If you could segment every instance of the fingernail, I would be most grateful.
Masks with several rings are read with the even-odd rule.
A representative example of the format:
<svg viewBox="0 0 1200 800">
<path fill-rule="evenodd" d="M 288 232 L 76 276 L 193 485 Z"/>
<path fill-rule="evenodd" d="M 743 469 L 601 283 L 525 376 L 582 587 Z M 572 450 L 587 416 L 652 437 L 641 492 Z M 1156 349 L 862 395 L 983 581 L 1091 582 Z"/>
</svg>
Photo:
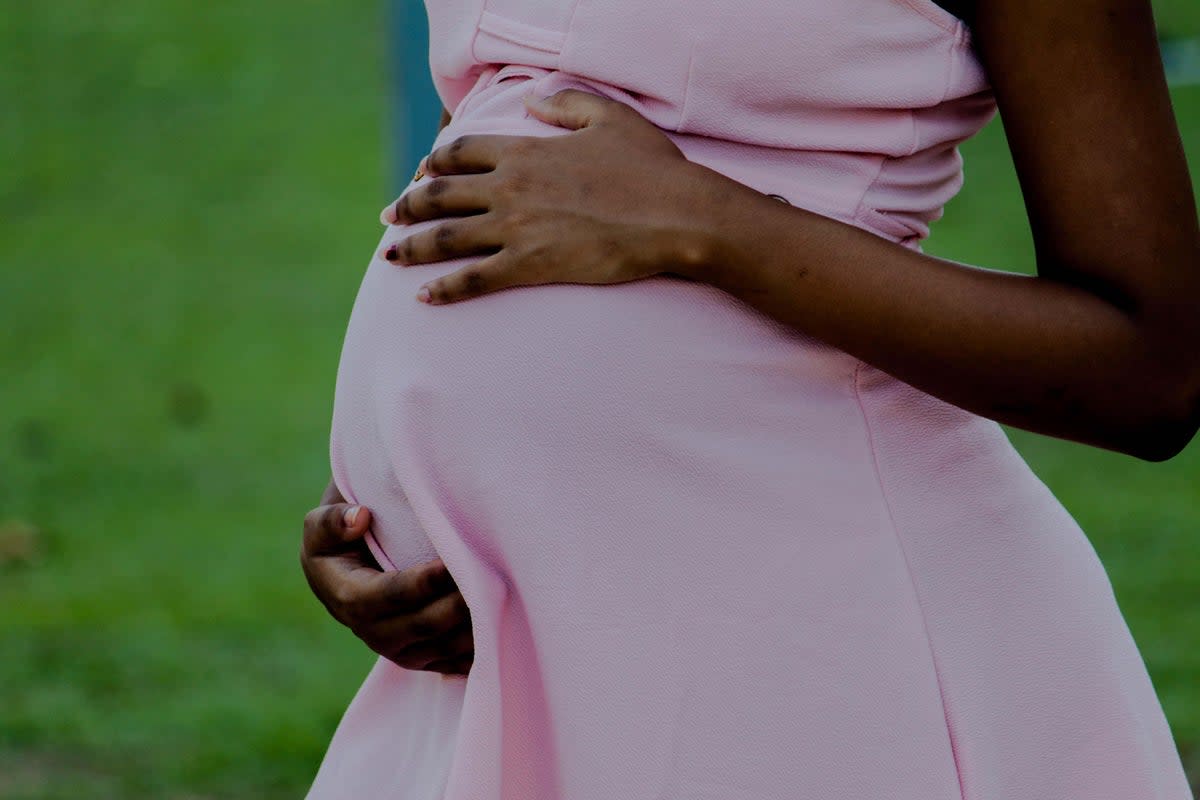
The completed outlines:
<svg viewBox="0 0 1200 800">
<path fill-rule="evenodd" d="M 430 303 L 431 299 L 431 293 L 429 288 L 422 286 L 417 293 L 416 298 L 417 300 L 423 303 Z"/>
<path fill-rule="evenodd" d="M 386 250 L 384 254 L 384 258 L 389 261 L 395 261 L 398 257 L 398 244 L 391 244 Z"/>
<path fill-rule="evenodd" d="M 361 508 L 360 506 L 352 506 L 344 511 L 344 522 L 349 527 L 353 527 L 356 521 Z"/>
<path fill-rule="evenodd" d="M 380 220 L 383 225 L 392 225 L 396 223 L 396 214 L 394 205 L 389 205 L 380 212 Z"/>
</svg>

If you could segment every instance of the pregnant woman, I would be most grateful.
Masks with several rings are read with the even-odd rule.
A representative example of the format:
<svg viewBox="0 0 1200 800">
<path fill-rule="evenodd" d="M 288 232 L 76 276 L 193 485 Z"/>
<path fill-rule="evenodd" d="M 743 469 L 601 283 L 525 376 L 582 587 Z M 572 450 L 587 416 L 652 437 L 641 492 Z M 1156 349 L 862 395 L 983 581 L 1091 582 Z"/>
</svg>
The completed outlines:
<svg viewBox="0 0 1200 800">
<path fill-rule="evenodd" d="M 418 576 L 351 622 L 394 615 L 394 637 L 433 640 L 456 602 L 469 608 L 470 628 L 437 645 L 464 655 L 454 667 L 418 642 L 377 663 L 338 728 L 309 797 L 423 800 L 1048 800 L 1057 798 L 1182 800 L 1191 797 L 1168 725 L 1105 573 L 1084 533 L 1011 447 L 998 422 L 1160 461 L 1184 448 L 1200 422 L 1200 240 L 1193 197 L 1145 0 L 980 0 L 975 8 L 923 0 L 429 0 L 432 78 L 451 116 L 419 175 L 383 214 L 389 224 L 354 305 L 337 380 L 331 448 L 336 491 L 371 511 L 368 542 L 383 574 Z M 957 148 L 1000 107 L 1037 242 L 1037 278 L 983 270 L 928 257 L 918 245 L 963 180 Z M 320 565 L 330 538 L 353 536 L 329 515 L 310 529 L 304 559 L 318 595 L 348 600 Z"/>
</svg>

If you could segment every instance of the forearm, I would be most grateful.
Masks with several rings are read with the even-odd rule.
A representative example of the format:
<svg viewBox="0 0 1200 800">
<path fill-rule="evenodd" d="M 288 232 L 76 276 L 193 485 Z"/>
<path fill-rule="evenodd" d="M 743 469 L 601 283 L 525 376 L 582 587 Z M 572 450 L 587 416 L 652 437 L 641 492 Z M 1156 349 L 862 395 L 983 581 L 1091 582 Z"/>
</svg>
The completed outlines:
<svg viewBox="0 0 1200 800">
<path fill-rule="evenodd" d="M 697 249 L 684 275 L 716 286 L 772 318 L 845 351 L 926 392 L 968 410 L 1014 426 L 1155 460 L 1171 457 L 1195 431 L 1195 371 L 1180 365 L 1177 353 L 1195 354 L 1197 326 L 1175 331 L 1183 341 L 1163 342 L 1173 332 L 1144 325 L 1133 315 L 1088 290 L 1062 282 L 967 267 L 913 251 L 856 228 L 747 192 L 711 206 L 722 212 L 701 222 L 707 230 L 706 245 Z M 1194 293 L 1178 299 L 1194 308 Z"/>
</svg>

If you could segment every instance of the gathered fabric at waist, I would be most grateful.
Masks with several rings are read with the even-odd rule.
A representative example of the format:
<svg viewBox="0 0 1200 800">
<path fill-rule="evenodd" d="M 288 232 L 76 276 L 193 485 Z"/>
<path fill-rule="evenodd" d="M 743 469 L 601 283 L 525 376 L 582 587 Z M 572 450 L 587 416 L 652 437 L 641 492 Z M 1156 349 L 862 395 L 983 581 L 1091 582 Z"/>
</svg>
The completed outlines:
<svg viewBox="0 0 1200 800">
<path fill-rule="evenodd" d="M 928 224 L 941 215 L 941 203 L 922 196 L 920 192 L 889 189 L 878 193 L 881 175 L 898 173 L 896 159 L 882 153 L 776 148 L 752 143 L 663 130 L 688 159 L 763 193 L 773 195 L 797 207 L 859 227 L 880 236 L 914 248 L 928 235 Z M 570 130 L 545 123 L 528 114 L 521 100 L 527 93 L 545 97 L 568 88 L 594 93 L 637 109 L 643 101 L 635 94 L 619 87 L 556 70 L 521 64 L 487 66 L 452 113 L 452 121 L 438 133 L 431 150 L 465 134 L 493 134 L 547 136 L 566 134 Z M 949 167 L 956 172 L 960 164 L 954 152 Z M 886 202 L 872 203 L 877 195 L 887 196 Z M 930 182 L 926 176 L 920 183 L 927 188 Z"/>
</svg>

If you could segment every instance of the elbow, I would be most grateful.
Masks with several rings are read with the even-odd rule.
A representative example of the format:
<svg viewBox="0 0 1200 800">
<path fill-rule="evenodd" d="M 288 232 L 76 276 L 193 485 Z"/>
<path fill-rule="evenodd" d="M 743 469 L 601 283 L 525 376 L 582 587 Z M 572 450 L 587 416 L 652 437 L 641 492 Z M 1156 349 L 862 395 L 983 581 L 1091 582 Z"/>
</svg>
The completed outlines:
<svg viewBox="0 0 1200 800">
<path fill-rule="evenodd" d="M 1127 454 L 1145 461 L 1159 463 L 1167 461 L 1180 454 L 1193 439 L 1199 426 L 1194 422 L 1185 425 L 1171 426 L 1161 426 L 1140 436 L 1138 441 L 1132 445 L 1121 449 Z"/>
<path fill-rule="evenodd" d="M 1156 392 L 1157 397 L 1146 397 L 1147 404 L 1139 415 L 1141 422 L 1133 425 L 1122 446 L 1118 448 L 1127 454 L 1145 461 L 1160 463 L 1170 460 L 1182 452 L 1193 439 L 1200 428 L 1200 368 L 1193 370 L 1195 376 L 1186 381 L 1181 381 L 1176 377 L 1174 391 Z"/>
<path fill-rule="evenodd" d="M 1111 359 L 1100 393 L 1117 405 L 1108 409 L 1115 424 L 1110 430 L 1121 431 L 1114 438 L 1120 439 L 1112 449 L 1148 462 L 1165 462 L 1180 454 L 1193 440 L 1200 429 L 1200 318 L 1194 312 L 1194 292 L 1184 292 L 1179 306 L 1170 310 L 1161 309 L 1156 312 L 1157 324 L 1144 326 L 1132 351 L 1127 351 L 1127 358 Z"/>
</svg>

